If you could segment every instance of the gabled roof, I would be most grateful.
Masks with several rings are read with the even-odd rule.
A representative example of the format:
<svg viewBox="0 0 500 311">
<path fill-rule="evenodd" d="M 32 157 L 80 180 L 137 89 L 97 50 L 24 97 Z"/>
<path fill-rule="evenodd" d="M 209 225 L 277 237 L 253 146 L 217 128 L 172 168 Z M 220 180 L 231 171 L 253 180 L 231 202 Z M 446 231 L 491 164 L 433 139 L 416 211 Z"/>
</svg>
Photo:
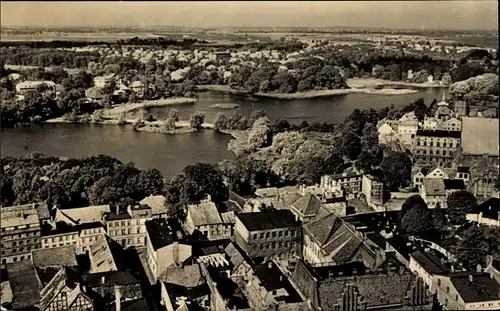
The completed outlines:
<svg viewBox="0 0 500 311">
<path fill-rule="evenodd" d="M 79 208 L 67 209 L 57 209 L 55 218 L 55 222 L 62 221 L 71 224 L 81 224 L 86 223 L 99 222 L 103 221 L 103 215 L 111 212 L 109 205 L 101 205 L 97 206 L 92 206 Z"/>
<path fill-rule="evenodd" d="M 423 187 L 425 187 L 426 193 L 427 195 L 432 196 L 442 196 L 446 195 L 444 180 L 440 178 L 424 178 L 423 183 Z"/>
<path fill-rule="evenodd" d="M 222 224 L 223 222 L 220 214 L 214 202 L 207 202 L 206 203 L 202 203 L 195 205 L 188 205 L 188 212 L 195 226 Z"/>
<path fill-rule="evenodd" d="M 162 214 L 167 213 L 168 210 L 166 204 L 166 200 L 165 196 L 161 195 L 153 195 L 146 197 L 140 201 L 140 204 L 144 204 L 149 206 L 151 209 L 153 215 Z"/>
<path fill-rule="evenodd" d="M 233 243 L 230 243 L 224 250 L 226 254 L 227 254 L 229 258 L 229 262 L 230 262 L 232 266 L 231 268 L 233 273 L 241 264 L 245 263 L 245 259 L 241 252 L 237 249 Z"/>
<path fill-rule="evenodd" d="M 308 193 L 294 203 L 292 205 L 294 208 L 304 216 L 315 215 L 317 214 L 321 206 L 321 201 L 315 196 L 310 193 Z"/>
<path fill-rule="evenodd" d="M 499 156 L 499 119 L 497 118 L 462 117 L 461 146 L 464 154 L 473 155 L 478 155 Z"/>
<path fill-rule="evenodd" d="M 450 280 L 458 293 L 466 303 L 471 303 L 489 301 L 495 301 L 499 300 L 500 286 L 488 273 L 474 272 L 457 272 L 449 275 Z"/>
<path fill-rule="evenodd" d="M 352 226 L 344 221 L 333 213 L 321 218 L 317 219 L 308 224 L 305 225 L 306 234 L 315 241 L 325 255 L 331 257 L 333 261 L 340 262 L 347 262 L 352 260 L 357 250 L 362 246 L 363 242 L 361 237 Z"/>
</svg>

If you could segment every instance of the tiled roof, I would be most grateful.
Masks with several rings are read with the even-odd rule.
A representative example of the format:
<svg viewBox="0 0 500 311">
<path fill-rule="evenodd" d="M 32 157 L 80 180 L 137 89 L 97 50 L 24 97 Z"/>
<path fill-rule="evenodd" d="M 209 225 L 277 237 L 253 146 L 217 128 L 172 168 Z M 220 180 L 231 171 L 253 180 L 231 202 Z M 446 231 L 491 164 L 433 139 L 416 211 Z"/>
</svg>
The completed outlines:
<svg viewBox="0 0 500 311">
<path fill-rule="evenodd" d="M 201 285 L 205 283 L 206 281 L 201 271 L 199 264 L 193 264 L 195 265 L 173 266 L 169 267 L 164 271 L 160 277 L 164 282 L 180 286 L 187 288 L 193 288 Z"/>
<path fill-rule="evenodd" d="M 27 210 L 17 211 L 19 210 L 5 211 L 2 207 L 0 214 L 0 226 L 3 228 L 7 228 L 17 226 L 30 225 L 34 225 L 39 224 L 39 220 L 38 215 L 36 210 Z"/>
<path fill-rule="evenodd" d="M 461 145 L 464 154 L 475 155 L 482 155 L 499 156 L 499 119 L 487 118 L 463 117 L 462 120 Z"/>
<path fill-rule="evenodd" d="M 199 226 L 211 224 L 222 224 L 223 222 L 215 203 L 211 202 L 202 203 L 195 205 L 188 205 L 188 212 L 191 216 L 192 221 L 195 226 Z"/>
<path fill-rule="evenodd" d="M 225 249 L 225 253 L 229 256 L 229 260 L 232 265 L 232 272 L 234 272 L 239 266 L 245 262 L 244 256 L 242 254 L 235 246 L 232 242 Z"/>
<path fill-rule="evenodd" d="M 166 200 L 165 196 L 161 195 L 153 195 L 146 197 L 140 201 L 140 204 L 144 204 L 149 206 L 151 208 L 153 216 L 154 215 L 166 213 L 167 213 Z"/>
<path fill-rule="evenodd" d="M 295 209 L 299 211 L 302 215 L 306 216 L 311 215 L 316 215 L 318 212 L 321 206 L 321 201 L 315 196 L 309 193 L 308 193 L 294 203 L 292 205 Z"/>
<path fill-rule="evenodd" d="M 89 254 L 91 265 L 91 273 L 97 273 L 102 272 L 113 271 L 117 270 L 117 267 L 111 251 L 110 245 L 108 243 L 106 236 L 102 233 L 97 239 L 95 243 L 89 247 Z"/>
<path fill-rule="evenodd" d="M 291 227 L 296 227 L 298 225 L 292 212 L 288 210 L 273 210 L 269 211 L 246 213 L 242 213 L 235 215 L 243 224 L 249 231 L 268 230 Z"/>
<path fill-rule="evenodd" d="M 53 267 L 59 267 L 63 266 L 67 267 L 76 266 L 78 265 L 76 258 L 76 251 L 73 245 L 63 246 L 54 248 L 33 250 L 32 253 L 32 257 L 33 265 L 38 268 Z"/>
<path fill-rule="evenodd" d="M 429 196 L 443 196 L 446 194 L 445 189 L 445 185 L 443 179 L 437 178 L 424 178 L 423 183 L 424 188 L 425 186 L 426 194 Z"/>
<path fill-rule="evenodd" d="M 6 268 L 10 283 L 14 299 L 13 300 L 12 305 L 14 309 L 21 309 L 33 306 L 39 302 L 41 297 L 40 292 L 42 288 L 42 285 L 31 262 L 32 261 L 21 261 L 19 262 L 7 264 Z"/>
<path fill-rule="evenodd" d="M 332 213 L 324 217 L 305 225 L 305 231 L 318 245 L 326 256 L 330 257 L 337 262 L 346 262 L 351 260 L 359 248 L 363 244 L 363 240 L 350 225 Z"/>
<path fill-rule="evenodd" d="M 500 286 L 488 273 L 468 272 L 458 272 L 449 275 L 451 282 L 466 303 L 470 303 L 488 301 L 495 301 L 499 300 Z"/>
<path fill-rule="evenodd" d="M 59 221 L 76 224 L 80 224 L 94 222 L 99 222 L 103 220 L 103 215 L 111 212 L 109 205 L 101 205 L 97 206 L 92 206 L 79 208 L 67 209 L 57 209 L 55 220 L 56 222 Z"/>
<path fill-rule="evenodd" d="M 284 194 L 280 195 L 280 202 L 281 200 L 286 208 L 290 208 L 293 203 L 294 203 L 302 197 L 299 193 L 292 193 L 288 194 Z"/>
</svg>

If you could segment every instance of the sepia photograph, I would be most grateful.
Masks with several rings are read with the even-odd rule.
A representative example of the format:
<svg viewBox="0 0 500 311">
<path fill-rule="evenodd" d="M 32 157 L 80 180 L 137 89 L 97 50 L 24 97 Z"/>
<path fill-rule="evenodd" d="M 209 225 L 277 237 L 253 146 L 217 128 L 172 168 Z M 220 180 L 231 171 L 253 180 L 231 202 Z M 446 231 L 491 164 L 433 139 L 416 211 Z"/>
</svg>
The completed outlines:
<svg viewBox="0 0 500 311">
<path fill-rule="evenodd" d="M 0 2 L 0 311 L 229 311 L 500 310 L 500 190 L 498 1 L 488 0 L 456 1 L 4 1 Z"/>
</svg>

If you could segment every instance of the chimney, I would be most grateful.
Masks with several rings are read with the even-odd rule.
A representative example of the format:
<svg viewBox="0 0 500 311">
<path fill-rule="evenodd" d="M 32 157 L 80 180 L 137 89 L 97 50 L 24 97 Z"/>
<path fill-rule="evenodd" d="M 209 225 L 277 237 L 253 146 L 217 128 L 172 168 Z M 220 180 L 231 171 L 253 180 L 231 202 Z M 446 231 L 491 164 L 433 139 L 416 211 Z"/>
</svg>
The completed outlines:
<svg viewBox="0 0 500 311">
<path fill-rule="evenodd" d="M 101 278 L 101 284 L 105 284 L 106 280 L 106 278 L 104 274 Z"/>
<path fill-rule="evenodd" d="M 469 281 L 472 282 L 473 282 L 473 276 L 471 275 L 469 275 Z"/>
<path fill-rule="evenodd" d="M 269 261 L 268 264 L 268 268 L 271 269 L 272 269 L 273 266 L 272 261 Z"/>
<path fill-rule="evenodd" d="M 121 309 L 121 292 L 119 286 L 115 285 L 115 301 L 116 311 L 120 311 Z"/>
</svg>

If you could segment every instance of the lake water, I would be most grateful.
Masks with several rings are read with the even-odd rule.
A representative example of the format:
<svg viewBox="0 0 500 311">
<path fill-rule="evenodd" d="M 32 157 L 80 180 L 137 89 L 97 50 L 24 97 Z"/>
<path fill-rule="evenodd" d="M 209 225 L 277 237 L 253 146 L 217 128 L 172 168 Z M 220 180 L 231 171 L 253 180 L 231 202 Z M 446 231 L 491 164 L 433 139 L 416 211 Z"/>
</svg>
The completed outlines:
<svg viewBox="0 0 500 311">
<path fill-rule="evenodd" d="M 234 157 L 226 148 L 230 137 L 210 130 L 187 134 L 169 135 L 133 131 L 130 126 L 62 124 L 44 124 L 17 128 L 7 128 L 1 130 L 1 156 L 20 156 L 36 151 L 49 155 L 71 157 L 85 157 L 98 154 L 106 154 L 117 158 L 124 162 L 134 162 L 139 168 L 157 168 L 167 177 L 181 172 L 184 166 L 198 162 L 216 163 L 224 159 L 230 159 Z M 299 123 L 305 120 L 309 122 L 326 122 L 333 123 L 341 121 L 356 108 L 363 109 L 371 107 L 377 109 L 393 104 L 397 107 L 403 106 L 423 96 L 427 105 L 435 98 L 441 100 L 443 89 L 424 89 L 415 94 L 387 96 L 379 95 L 355 94 L 315 99 L 286 101 L 269 99 L 249 100 L 245 97 L 212 92 L 200 93 L 199 100 L 194 104 L 174 106 L 180 113 L 181 119 L 186 119 L 195 111 L 205 111 L 206 121 L 211 122 L 218 111 L 209 109 L 212 104 L 238 104 L 239 108 L 223 112 L 230 115 L 235 111 L 247 116 L 255 109 L 264 109 L 271 119 L 287 119 L 292 123 Z M 151 108 L 151 113 L 158 119 L 166 117 L 171 107 Z"/>
</svg>

